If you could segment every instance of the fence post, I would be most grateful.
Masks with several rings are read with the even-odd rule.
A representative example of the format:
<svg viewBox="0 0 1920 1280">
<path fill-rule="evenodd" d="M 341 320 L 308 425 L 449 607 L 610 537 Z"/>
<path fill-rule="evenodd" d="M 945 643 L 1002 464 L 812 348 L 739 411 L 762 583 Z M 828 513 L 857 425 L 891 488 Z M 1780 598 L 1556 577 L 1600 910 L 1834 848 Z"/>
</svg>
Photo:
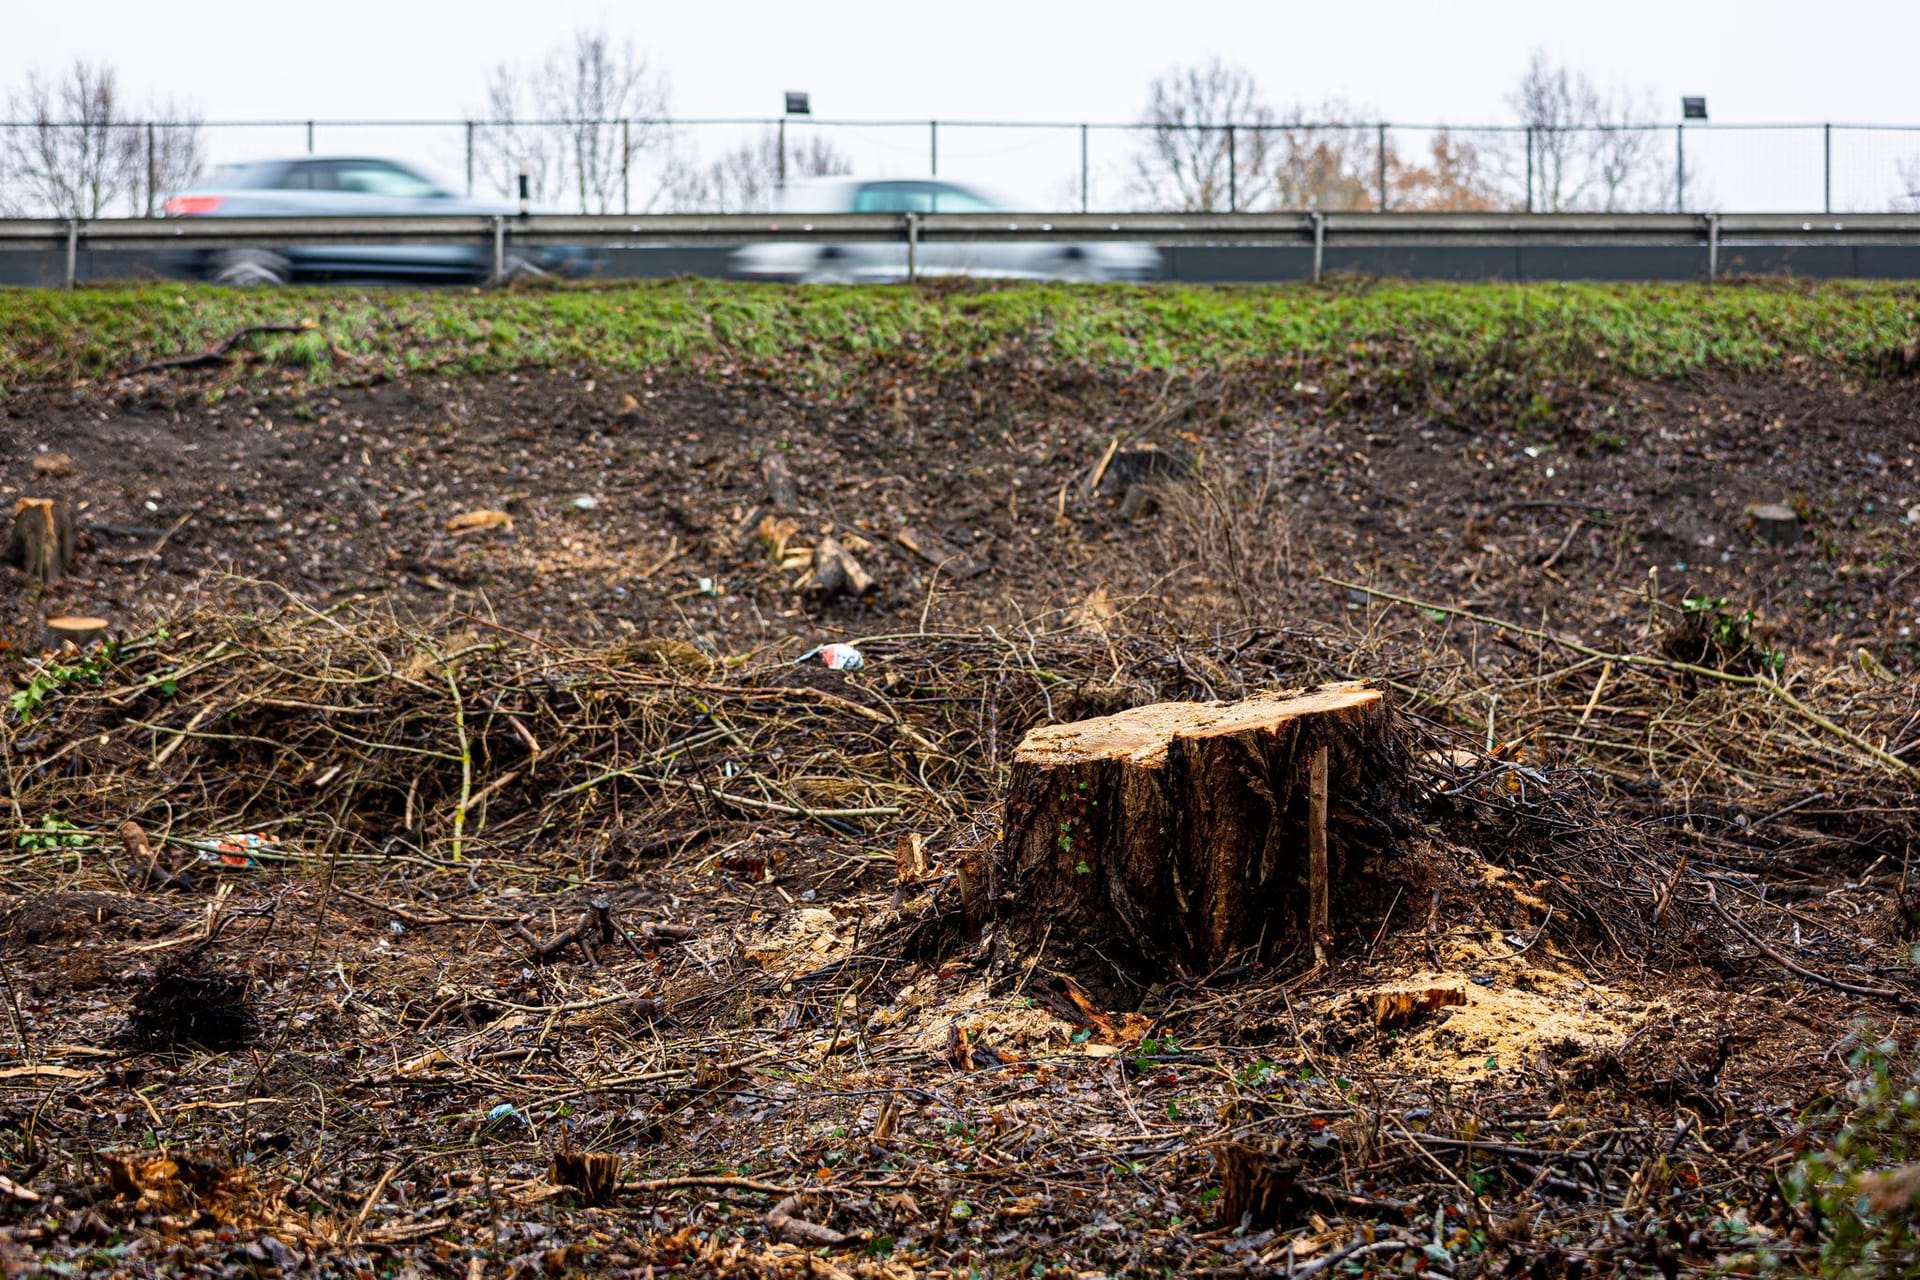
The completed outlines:
<svg viewBox="0 0 1920 1280">
<path fill-rule="evenodd" d="M 474 192 L 475 166 L 475 122 L 470 120 L 465 123 L 465 162 L 466 196 L 471 199 Z"/>
<path fill-rule="evenodd" d="M 1089 211 L 1088 125 L 1084 123 L 1080 127 L 1080 210 L 1083 214 Z"/>
<path fill-rule="evenodd" d="M 1385 212 L 1388 207 L 1387 178 L 1387 159 L 1386 144 L 1387 126 L 1383 123 L 1376 126 L 1378 210 Z"/>
<path fill-rule="evenodd" d="M 917 280 L 917 251 L 919 236 L 919 214 L 909 211 L 903 215 L 907 237 L 907 279 L 910 284 Z"/>
<path fill-rule="evenodd" d="M 630 164 L 631 152 L 629 120 L 622 118 L 621 123 L 622 149 L 621 171 L 622 183 L 622 212 L 625 216 L 630 213 Z"/>
<path fill-rule="evenodd" d="M 1719 214 L 1710 213 L 1706 215 L 1708 235 L 1708 274 L 1707 279 L 1709 284 L 1715 283 L 1717 276 L 1719 245 Z"/>
<path fill-rule="evenodd" d="M 157 163 L 155 125 L 150 121 L 145 124 L 146 144 L 146 181 L 145 216 L 152 219 L 155 212 L 155 189 L 157 185 Z"/>
<path fill-rule="evenodd" d="M 492 231 L 492 282 L 496 285 L 503 283 L 505 276 L 505 216 L 495 214 L 491 217 Z"/>
<path fill-rule="evenodd" d="M 1313 282 L 1320 283 L 1323 273 L 1325 222 L 1325 215 L 1316 209 L 1309 214 L 1312 226 L 1313 242 Z"/>
<path fill-rule="evenodd" d="M 1830 122 L 1823 125 L 1823 212 L 1832 214 L 1832 126 Z"/>
<path fill-rule="evenodd" d="M 1229 212 L 1237 212 L 1237 151 L 1235 126 L 1231 123 L 1226 126 L 1229 170 Z"/>
<path fill-rule="evenodd" d="M 309 155 L 313 154 L 315 147 L 315 141 L 314 134 L 315 126 L 312 120 L 306 121 L 306 150 Z"/>
<path fill-rule="evenodd" d="M 1684 123 L 1676 125 L 1676 211 L 1685 213 L 1685 202 Z"/>
<path fill-rule="evenodd" d="M 930 176 L 938 176 L 938 128 L 937 121 L 929 120 Z"/>
<path fill-rule="evenodd" d="M 77 246 L 79 235 L 79 219 L 69 218 L 66 223 L 65 278 L 65 287 L 70 290 L 75 288 L 77 283 Z"/>
<path fill-rule="evenodd" d="M 1526 188 L 1525 210 L 1528 214 L 1534 212 L 1534 174 L 1535 128 L 1530 124 L 1526 129 Z"/>
</svg>

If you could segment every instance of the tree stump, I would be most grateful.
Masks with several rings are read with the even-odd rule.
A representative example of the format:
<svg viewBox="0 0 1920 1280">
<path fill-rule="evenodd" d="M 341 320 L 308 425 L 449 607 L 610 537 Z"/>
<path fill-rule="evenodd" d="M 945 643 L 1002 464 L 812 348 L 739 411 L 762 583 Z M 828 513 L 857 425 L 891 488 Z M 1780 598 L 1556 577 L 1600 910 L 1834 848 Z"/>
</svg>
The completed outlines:
<svg viewBox="0 0 1920 1280">
<path fill-rule="evenodd" d="M 1407 794 L 1406 763 L 1381 692 L 1365 683 L 1341 683 L 1310 690 L 1263 694 L 1237 702 L 1158 703 L 1091 720 L 1034 729 L 1016 749 L 992 891 L 996 917 L 1014 940 L 1045 949 L 1048 960 L 1105 985 L 1115 973 L 1142 984 L 1209 973 L 1242 958 L 1266 959 L 1293 948 L 1324 959 L 1331 945 L 1329 901 L 1334 886 L 1390 840 Z"/>
<path fill-rule="evenodd" d="M 1801 529 L 1796 512 L 1792 507 L 1784 504 L 1758 504 L 1749 507 L 1746 512 L 1753 523 L 1755 535 L 1763 543 L 1774 546 L 1788 546 L 1796 544 L 1801 540 Z"/>
<path fill-rule="evenodd" d="M 68 641 L 81 648 L 106 634 L 110 624 L 108 620 L 100 617 L 81 615 L 63 615 L 46 618 L 43 639 L 47 647 L 56 648 Z"/>
<path fill-rule="evenodd" d="M 22 568 L 35 582 L 54 585 L 62 581 L 73 562 L 75 549 L 75 528 L 71 506 L 62 500 L 24 497 L 16 501 L 6 556 L 8 562 Z"/>
</svg>

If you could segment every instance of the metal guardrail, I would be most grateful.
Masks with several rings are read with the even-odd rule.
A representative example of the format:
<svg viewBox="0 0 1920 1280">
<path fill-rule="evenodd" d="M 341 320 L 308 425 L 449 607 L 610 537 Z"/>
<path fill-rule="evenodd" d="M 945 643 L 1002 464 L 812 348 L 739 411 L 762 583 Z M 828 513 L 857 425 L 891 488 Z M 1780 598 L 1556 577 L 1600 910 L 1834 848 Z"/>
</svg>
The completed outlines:
<svg viewBox="0 0 1920 1280">
<path fill-rule="evenodd" d="M 928 242 L 1129 240 L 1161 245 L 1312 246 L 1317 280 L 1327 247 L 1523 246 L 1531 244 L 1695 247 L 1707 249 L 1709 280 L 1716 277 L 1723 246 L 1920 246 L 1920 214 L 1808 215 L 1331 213 L 1061 214 L 588 215 L 244 218 L 0 219 L 0 250 L 66 251 L 66 285 L 75 284 L 78 250 L 180 250 L 362 243 L 489 243 L 496 278 L 504 278 L 509 247 L 565 244 L 722 246 L 770 242 L 906 242 L 909 279 L 915 276 L 917 245 Z"/>
</svg>

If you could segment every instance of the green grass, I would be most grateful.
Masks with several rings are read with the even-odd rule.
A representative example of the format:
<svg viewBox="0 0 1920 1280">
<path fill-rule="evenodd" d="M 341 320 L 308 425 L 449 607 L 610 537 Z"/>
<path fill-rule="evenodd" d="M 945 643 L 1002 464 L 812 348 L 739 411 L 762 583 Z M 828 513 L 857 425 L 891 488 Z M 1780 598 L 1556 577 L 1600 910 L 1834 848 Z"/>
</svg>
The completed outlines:
<svg viewBox="0 0 1920 1280">
<path fill-rule="evenodd" d="M 1012 354 L 1113 369 L 1207 369 L 1253 361 L 1301 361 L 1304 367 L 1380 370 L 1427 385 L 1542 372 L 1588 380 L 1608 374 L 1667 377 L 1710 366 L 1759 371 L 1796 358 L 1868 369 L 1880 367 L 1913 330 L 1920 288 L 1880 283 L 1673 285 L 1354 283 L 1260 287 L 1066 286 L 805 288 L 679 280 L 595 287 L 433 293 L 334 288 L 244 292 L 165 284 L 54 291 L 0 290 L 0 388 L 108 377 L 148 358 L 199 351 L 246 323 L 313 321 L 314 333 L 260 337 L 250 369 L 288 369 L 320 383 L 410 371 L 481 372 L 560 366 L 630 370 L 747 364 L 804 369 L 826 377 L 874 363 L 905 362 L 937 369 Z"/>
</svg>

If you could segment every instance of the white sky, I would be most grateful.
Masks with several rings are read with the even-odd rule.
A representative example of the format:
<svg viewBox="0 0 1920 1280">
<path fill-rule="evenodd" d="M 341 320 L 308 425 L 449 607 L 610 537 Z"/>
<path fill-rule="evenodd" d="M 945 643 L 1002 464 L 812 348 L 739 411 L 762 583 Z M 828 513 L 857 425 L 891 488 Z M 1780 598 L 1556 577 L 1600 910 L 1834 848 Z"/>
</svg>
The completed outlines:
<svg viewBox="0 0 1920 1280">
<path fill-rule="evenodd" d="M 786 88 L 807 89 L 824 118 L 1133 120 L 1154 74 L 1219 53 L 1252 69 L 1276 106 L 1337 96 L 1378 110 L 1385 119 L 1462 124 L 1500 120 L 1503 98 L 1536 46 L 1602 80 L 1643 86 L 1673 116 L 1682 93 L 1707 95 L 1715 122 L 1864 121 L 1920 125 L 1920 0 L 1554 3 L 1372 0 L 1364 5 L 1206 0 L 1165 3 L 977 0 L 965 5 L 747 0 L 615 5 L 600 0 L 434 3 L 402 0 L 334 0 L 323 6 L 281 6 L 257 0 L 198 0 L 182 7 L 145 0 L 92 0 L 84 6 L 0 0 L 0 85 L 15 85 L 30 66 L 53 70 L 77 56 L 111 61 L 136 97 L 173 94 L 192 101 L 208 120 L 260 117 L 464 117 L 478 109 L 487 70 L 500 61 L 532 57 L 588 24 L 629 37 L 670 73 L 677 115 L 774 115 Z M 1723 205 L 1802 204 L 1819 193 L 1819 140 L 1734 136 L 1702 140 L 1697 165 Z M 956 131 L 942 139 L 942 173 L 995 180 L 1042 197 L 1061 195 L 1078 163 L 1077 136 L 987 137 Z M 323 133 L 319 148 L 405 152 L 448 171 L 459 167 L 454 140 Z M 925 130 L 850 139 L 865 166 L 901 172 L 926 169 Z M 1920 154 L 1920 133 L 1850 139 L 1836 170 L 1887 171 L 1893 155 Z M 216 136 L 215 158 L 304 149 L 303 133 Z M 1755 185 L 1746 175 L 1772 170 L 1771 185 Z"/>
</svg>

